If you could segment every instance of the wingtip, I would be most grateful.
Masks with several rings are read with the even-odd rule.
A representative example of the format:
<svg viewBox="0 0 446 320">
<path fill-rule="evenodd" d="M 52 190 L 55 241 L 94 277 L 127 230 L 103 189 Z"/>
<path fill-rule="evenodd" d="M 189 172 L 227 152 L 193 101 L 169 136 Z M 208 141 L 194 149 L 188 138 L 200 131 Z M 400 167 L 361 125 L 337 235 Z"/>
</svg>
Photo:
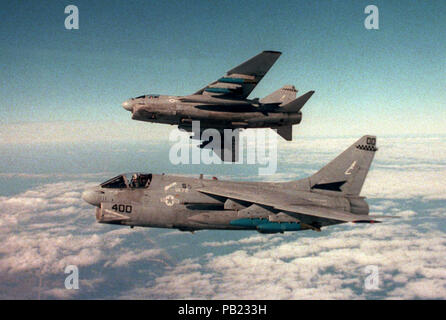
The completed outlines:
<svg viewBox="0 0 446 320">
<path fill-rule="evenodd" d="M 312 90 L 310 91 L 309 91 L 297 98 L 298 99 L 305 99 L 305 102 L 309 100 L 315 92 L 316 91 Z"/>
<path fill-rule="evenodd" d="M 309 91 L 304 94 L 297 99 L 299 99 L 303 100 L 305 104 L 309 99 L 310 99 L 315 92 L 316 91 L 312 90 L 310 91 Z"/>
<path fill-rule="evenodd" d="M 263 53 L 269 53 L 281 55 L 282 53 L 283 52 L 271 50 L 264 50 Z"/>
<path fill-rule="evenodd" d="M 371 224 L 378 223 L 382 223 L 381 221 L 375 220 L 355 220 L 351 222 L 354 223 L 367 223 Z"/>
<path fill-rule="evenodd" d="M 316 92 L 313 90 L 308 91 L 305 95 L 308 95 L 310 97 Z"/>
</svg>

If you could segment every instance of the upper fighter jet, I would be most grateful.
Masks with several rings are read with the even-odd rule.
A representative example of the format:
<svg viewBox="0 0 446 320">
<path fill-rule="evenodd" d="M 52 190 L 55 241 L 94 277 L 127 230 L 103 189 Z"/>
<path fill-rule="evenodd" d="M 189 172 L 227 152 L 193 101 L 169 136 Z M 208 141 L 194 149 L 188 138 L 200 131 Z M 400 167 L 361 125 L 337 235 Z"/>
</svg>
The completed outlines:
<svg viewBox="0 0 446 320">
<path fill-rule="evenodd" d="M 121 104 L 124 108 L 132 113 L 132 119 L 150 122 L 177 125 L 181 129 L 192 132 L 192 121 L 200 121 L 200 136 L 191 138 L 201 140 L 201 132 L 209 128 L 219 130 L 222 138 L 224 129 L 269 128 L 276 129 L 278 134 L 288 141 L 292 141 L 292 125 L 300 123 L 302 118 L 301 109 L 315 91 L 310 91 L 301 96 L 296 98 L 297 91 L 293 85 L 287 85 L 262 99 L 248 99 L 249 95 L 277 60 L 282 53 L 274 51 L 264 51 L 229 71 L 222 77 L 191 95 L 183 96 L 175 96 L 152 94 L 145 95 L 130 99 Z M 234 159 L 223 159 L 223 150 L 231 148 L 221 140 L 221 150 L 214 150 L 224 161 L 238 161 Z M 200 147 L 205 148 L 211 141 L 203 141 Z"/>
<path fill-rule="evenodd" d="M 378 222 L 375 217 L 369 215 L 369 207 L 364 197 L 360 196 L 361 190 L 376 150 L 376 136 L 364 136 L 357 141 L 327 165 L 308 178 L 295 181 L 278 183 L 258 182 L 238 182 L 210 180 L 180 176 L 147 174 L 123 174 L 109 180 L 96 187 L 85 191 L 82 196 L 85 201 L 95 206 L 97 222 L 130 226 L 169 228 L 176 228 L 183 231 L 192 231 L 204 229 L 255 230 L 261 233 L 273 233 L 311 229 L 317 231 L 326 226 L 348 222 L 369 223 Z"/>
</svg>

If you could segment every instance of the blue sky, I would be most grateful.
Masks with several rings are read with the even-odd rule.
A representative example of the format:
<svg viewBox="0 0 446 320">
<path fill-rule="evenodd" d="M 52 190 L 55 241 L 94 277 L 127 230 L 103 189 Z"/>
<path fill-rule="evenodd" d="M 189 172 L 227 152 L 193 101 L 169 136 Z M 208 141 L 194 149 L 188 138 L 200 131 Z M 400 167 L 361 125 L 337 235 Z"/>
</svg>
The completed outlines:
<svg viewBox="0 0 446 320">
<path fill-rule="evenodd" d="M 404 299 L 423 298 L 444 299 L 446 295 L 445 225 L 446 139 L 445 83 L 446 47 L 446 3 L 442 1 L 183 1 L 27 1 L 4 2 L 0 11 L 0 82 L 0 243 L 0 298 L 136 298 L 279 299 Z M 195 234 L 152 228 L 123 228 L 95 223 L 94 209 L 80 198 L 82 191 L 121 172 L 138 171 L 215 176 L 227 180 L 279 181 L 300 179 L 313 173 L 364 134 L 378 134 L 378 151 L 363 190 L 373 214 L 398 215 L 402 219 L 390 219 L 380 225 L 337 225 L 317 233 L 310 231 L 280 235 L 260 235 L 254 232 L 201 231 Z M 175 166 L 168 159 L 171 144 L 165 141 L 173 127 L 132 121 L 121 105 L 126 98 L 146 93 L 189 94 L 221 76 L 226 71 L 263 50 L 279 50 L 284 53 L 250 97 L 262 97 L 286 84 L 293 84 L 303 93 L 311 89 L 317 92 L 305 106 L 302 124 L 295 127 L 294 142 L 279 141 L 277 172 L 270 176 L 258 176 L 257 165 Z M 65 265 L 78 264 L 80 272 L 80 291 L 64 290 Z M 371 292 L 364 289 L 365 266 L 378 265 L 380 272 L 380 290 Z M 364 8 L 371 3 L 379 6 L 380 30 L 364 29 Z M 80 10 L 80 30 L 66 31 L 64 8 L 73 3 Z"/>
<path fill-rule="evenodd" d="M 234 66 L 263 50 L 280 50 L 283 55 L 250 97 L 264 96 L 287 83 L 293 84 L 302 92 L 316 89 L 316 94 L 306 107 L 300 133 L 333 133 L 336 128 L 343 134 L 358 134 L 446 133 L 444 123 L 446 119 L 445 100 L 446 5 L 444 1 L 374 1 L 380 12 L 380 30 L 364 29 L 364 9 L 371 1 L 217 1 L 53 1 L 49 2 L 15 1 L 2 5 L 0 36 L 2 43 L 0 58 L 2 67 L 0 93 L 2 97 L 0 108 L 0 122 L 10 129 L 20 124 L 20 133 L 29 131 L 28 122 L 44 123 L 43 129 L 57 136 L 51 123 L 62 122 L 67 126 L 86 121 L 90 129 L 100 122 L 120 122 L 127 128 L 136 125 L 119 105 L 127 98 L 149 92 L 182 95 L 191 93 L 212 81 Z M 80 15 L 80 29 L 69 31 L 64 28 L 64 7 L 70 4 L 78 5 Z M 19 132 L 15 137 L 7 136 L 7 142 L 21 141 Z"/>
</svg>

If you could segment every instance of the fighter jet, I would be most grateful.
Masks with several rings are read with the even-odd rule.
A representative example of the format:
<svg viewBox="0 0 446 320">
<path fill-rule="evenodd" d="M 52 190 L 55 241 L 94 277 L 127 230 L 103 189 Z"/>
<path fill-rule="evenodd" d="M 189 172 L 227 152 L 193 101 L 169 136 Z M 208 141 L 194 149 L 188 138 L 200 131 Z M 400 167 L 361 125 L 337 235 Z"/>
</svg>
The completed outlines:
<svg viewBox="0 0 446 320">
<path fill-rule="evenodd" d="M 365 223 L 379 222 L 376 218 L 384 218 L 369 215 L 369 207 L 364 197 L 360 196 L 361 190 L 376 150 L 376 137 L 367 135 L 361 138 L 324 167 L 309 177 L 296 181 L 275 183 L 267 182 L 236 182 L 208 179 L 162 174 L 148 174 L 140 173 L 119 175 L 91 189 L 86 190 L 82 196 L 85 201 L 96 207 L 96 218 L 98 222 L 119 225 L 178 229 L 184 231 L 192 231 L 206 229 L 241 230 L 255 230 L 261 233 L 282 233 L 286 231 L 312 230 L 320 231 L 322 227 L 348 222 Z"/>
<path fill-rule="evenodd" d="M 199 121 L 199 134 L 194 134 L 191 138 L 203 141 L 199 148 L 216 147 L 208 144 L 213 140 L 206 140 L 200 139 L 203 131 L 210 128 L 220 131 L 219 137 L 223 139 L 219 143 L 220 149 L 212 150 L 225 161 L 238 161 L 238 149 L 233 146 L 238 145 L 238 135 L 236 141 L 231 138 L 229 143 L 224 140 L 224 129 L 271 128 L 276 129 L 278 134 L 288 141 L 292 141 L 292 126 L 301 122 L 302 116 L 301 109 L 315 91 L 310 91 L 301 96 L 296 98 L 297 91 L 293 85 L 286 85 L 262 99 L 246 99 L 280 56 L 282 52 L 272 51 L 264 51 L 225 73 L 227 74 L 191 95 L 183 96 L 176 96 L 153 94 L 149 94 L 129 99 L 122 104 L 123 108 L 132 113 L 132 119 L 149 122 L 175 125 L 188 132 L 193 132 L 193 121 Z M 229 158 L 224 153 L 225 149 L 231 151 Z"/>
</svg>

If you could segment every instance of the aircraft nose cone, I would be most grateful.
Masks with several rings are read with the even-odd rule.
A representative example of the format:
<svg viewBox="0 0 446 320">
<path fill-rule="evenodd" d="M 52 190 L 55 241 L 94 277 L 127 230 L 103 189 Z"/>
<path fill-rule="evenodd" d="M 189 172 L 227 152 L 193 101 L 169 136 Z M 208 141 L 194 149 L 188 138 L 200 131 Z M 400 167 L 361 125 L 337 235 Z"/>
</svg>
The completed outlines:
<svg viewBox="0 0 446 320">
<path fill-rule="evenodd" d="M 126 101 L 122 103 L 122 106 L 125 110 L 133 112 L 133 107 L 132 103 L 128 100 L 126 100 Z"/>
<path fill-rule="evenodd" d="M 82 199 L 86 202 L 90 204 L 95 206 L 99 206 L 100 204 L 99 197 L 98 193 L 95 190 L 91 189 L 87 189 L 89 190 L 85 190 L 82 194 Z"/>
</svg>

